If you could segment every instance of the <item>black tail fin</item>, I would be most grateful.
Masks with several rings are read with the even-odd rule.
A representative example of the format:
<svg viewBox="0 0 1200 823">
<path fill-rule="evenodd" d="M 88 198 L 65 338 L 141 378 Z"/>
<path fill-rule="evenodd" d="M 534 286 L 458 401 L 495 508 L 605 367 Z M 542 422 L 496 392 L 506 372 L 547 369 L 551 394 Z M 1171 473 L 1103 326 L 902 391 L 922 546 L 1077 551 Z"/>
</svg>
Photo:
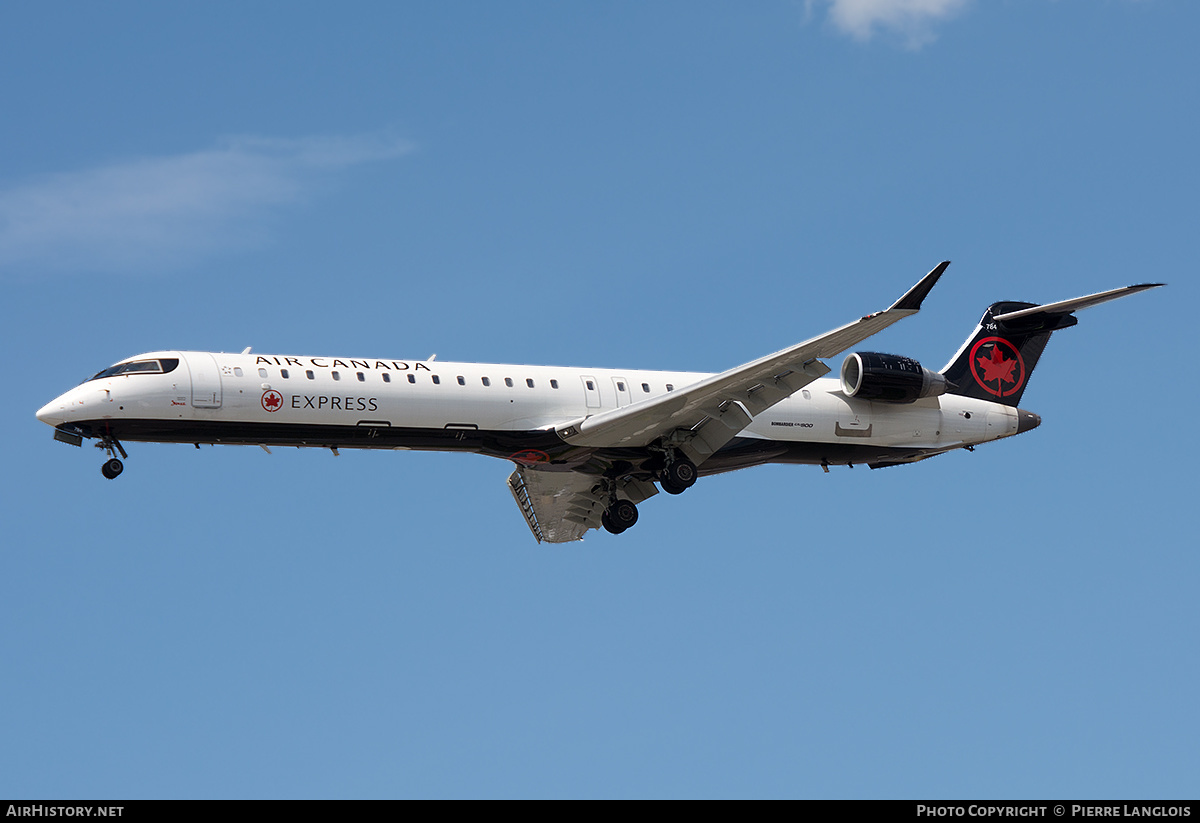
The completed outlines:
<svg viewBox="0 0 1200 823">
<path fill-rule="evenodd" d="M 1016 302 L 999 302 L 988 307 L 976 329 L 941 373 L 951 385 L 949 393 L 1018 406 L 1029 378 L 1053 332 L 1076 325 L 1075 312 L 1165 284 L 1147 282 L 1044 305 Z"/>
<path fill-rule="evenodd" d="M 979 325 L 941 374 L 953 385 L 949 393 L 1017 406 L 1034 368 L 1053 331 L 1077 325 L 1073 312 L 1163 285 L 1158 282 L 1125 287 L 1044 305 L 1014 302 L 995 303 L 986 310 Z"/>
<path fill-rule="evenodd" d="M 943 369 L 942 374 L 953 385 L 949 393 L 1017 406 L 1032 373 L 1053 331 L 1074 326 L 1077 321 L 1074 315 L 1042 312 L 1006 320 L 997 320 L 996 316 L 1037 308 L 1036 304 L 1017 302 L 997 302 L 986 310 L 978 326 L 949 364 Z"/>
</svg>

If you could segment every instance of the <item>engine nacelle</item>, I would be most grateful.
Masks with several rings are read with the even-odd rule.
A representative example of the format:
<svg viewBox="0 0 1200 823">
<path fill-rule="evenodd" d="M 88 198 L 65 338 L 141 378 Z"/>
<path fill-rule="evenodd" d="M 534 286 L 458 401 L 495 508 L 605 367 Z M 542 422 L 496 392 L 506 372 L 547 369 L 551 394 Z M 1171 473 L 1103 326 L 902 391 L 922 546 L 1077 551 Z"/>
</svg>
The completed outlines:
<svg viewBox="0 0 1200 823">
<path fill-rule="evenodd" d="M 847 356 L 841 367 L 841 386 L 845 396 L 868 400 L 895 403 L 911 403 L 920 398 L 941 395 L 947 391 L 948 385 L 943 375 L 926 370 L 915 359 L 894 355 L 871 352 L 854 352 Z"/>
</svg>

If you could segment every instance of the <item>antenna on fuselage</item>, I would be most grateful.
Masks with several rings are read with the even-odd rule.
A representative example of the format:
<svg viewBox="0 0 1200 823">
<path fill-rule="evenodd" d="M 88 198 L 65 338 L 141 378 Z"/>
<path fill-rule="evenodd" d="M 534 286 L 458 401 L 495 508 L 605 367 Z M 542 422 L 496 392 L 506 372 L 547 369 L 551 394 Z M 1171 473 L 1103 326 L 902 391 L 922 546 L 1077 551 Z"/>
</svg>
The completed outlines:
<svg viewBox="0 0 1200 823">
<path fill-rule="evenodd" d="M 252 347 L 248 346 L 240 353 L 243 355 L 248 355 L 251 351 Z"/>
</svg>

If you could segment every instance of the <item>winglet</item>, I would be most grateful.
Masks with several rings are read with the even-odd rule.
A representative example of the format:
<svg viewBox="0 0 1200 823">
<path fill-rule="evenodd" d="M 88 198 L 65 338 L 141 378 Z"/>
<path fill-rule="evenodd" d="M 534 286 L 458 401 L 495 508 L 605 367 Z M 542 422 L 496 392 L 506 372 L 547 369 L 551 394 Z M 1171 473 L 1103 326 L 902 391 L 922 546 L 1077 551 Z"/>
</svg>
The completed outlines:
<svg viewBox="0 0 1200 823">
<path fill-rule="evenodd" d="M 944 261 L 932 270 L 895 303 L 888 310 L 906 310 L 915 312 L 919 310 L 923 301 L 949 265 L 951 261 Z"/>
</svg>

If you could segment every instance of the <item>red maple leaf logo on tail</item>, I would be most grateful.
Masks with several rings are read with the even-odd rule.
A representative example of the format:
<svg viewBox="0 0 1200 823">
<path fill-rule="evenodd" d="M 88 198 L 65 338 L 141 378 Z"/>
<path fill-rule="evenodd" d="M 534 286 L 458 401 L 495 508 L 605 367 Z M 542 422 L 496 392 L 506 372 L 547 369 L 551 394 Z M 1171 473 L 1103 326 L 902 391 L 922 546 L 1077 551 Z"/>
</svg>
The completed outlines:
<svg viewBox="0 0 1200 823">
<path fill-rule="evenodd" d="M 1015 382 L 1013 372 L 1017 364 L 1016 359 L 1005 359 L 998 345 L 993 345 L 990 359 L 985 355 L 980 357 L 977 362 L 979 366 L 983 371 L 985 381 L 992 381 Z"/>
<path fill-rule="evenodd" d="M 979 386 L 987 393 L 999 397 L 1013 396 L 1020 388 L 1026 379 L 1025 364 L 1018 349 L 1010 341 L 994 336 L 981 339 L 976 342 L 969 355 L 970 372 Z M 1012 356 L 1006 358 L 1005 352 Z M 986 349 L 990 344 L 991 350 Z"/>
</svg>

